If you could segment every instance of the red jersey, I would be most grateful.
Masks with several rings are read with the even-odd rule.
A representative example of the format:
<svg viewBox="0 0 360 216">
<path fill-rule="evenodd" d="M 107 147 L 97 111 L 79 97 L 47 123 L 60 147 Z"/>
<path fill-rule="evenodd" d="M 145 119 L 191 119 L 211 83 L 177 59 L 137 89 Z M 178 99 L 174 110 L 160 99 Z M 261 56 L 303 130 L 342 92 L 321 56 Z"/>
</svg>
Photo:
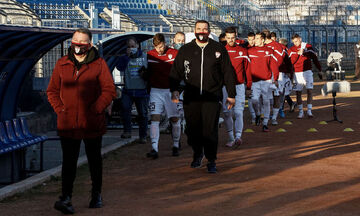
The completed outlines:
<svg viewBox="0 0 360 216">
<path fill-rule="evenodd" d="M 277 60 L 278 64 L 279 67 L 282 63 L 284 58 L 285 52 L 285 51 L 282 46 L 283 45 L 275 41 L 272 41 L 271 43 L 264 45 L 274 50 L 274 55 Z"/>
<path fill-rule="evenodd" d="M 170 48 L 167 48 L 164 54 L 163 55 L 159 55 L 157 51 L 155 49 L 151 50 L 147 53 L 148 63 L 148 68 L 150 75 L 151 73 L 149 80 L 150 87 L 157 88 L 166 89 L 170 88 L 169 81 L 169 76 L 171 69 L 173 63 L 178 52 L 178 50 Z"/>
<path fill-rule="evenodd" d="M 277 60 L 274 56 L 274 52 L 271 48 L 263 46 L 264 47 L 255 47 L 257 46 L 250 48 L 248 51 L 248 55 L 250 59 L 250 63 L 248 69 L 251 73 L 252 77 L 252 81 L 254 82 L 262 80 L 269 80 L 273 77 L 275 82 L 278 79 L 279 73 L 278 65 Z"/>
<path fill-rule="evenodd" d="M 298 55 L 298 52 L 301 48 L 301 46 L 292 46 L 289 50 L 289 56 L 294 67 L 295 72 L 303 72 L 309 70 L 313 69 L 312 68 L 311 59 L 320 72 L 321 70 L 321 66 L 316 54 L 310 44 L 306 44 L 305 48 L 303 52 L 303 55 Z"/>
<path fill-rule="evenodd" d="M 249 70 L 247 70 L 248 65 L 250 62 L 250 60 L 247 54 L 247 49 L 236 45 L 232 47 L 227 44 L 225 47 L 228 52 L 233 68 L 234 67 L 236 74 L 237 80 L 237 84 L 243 84 L 245 81 L 245 77 L 246 75 L 247 87 L 251 88 L 252 81 L 251 76 L 251 74 Z"/>
<path fill-rule="evenodd" d="M 284 59 L 282 63 L 279 68 L 279 72 L 291 74 L 293 74 L 293 68 L 290 58 L 288 54 L 288 50 L 286 46 L 282 44 L 281 45 L 283 48 L 285 52 L 284 53 Z"/>
</svg>

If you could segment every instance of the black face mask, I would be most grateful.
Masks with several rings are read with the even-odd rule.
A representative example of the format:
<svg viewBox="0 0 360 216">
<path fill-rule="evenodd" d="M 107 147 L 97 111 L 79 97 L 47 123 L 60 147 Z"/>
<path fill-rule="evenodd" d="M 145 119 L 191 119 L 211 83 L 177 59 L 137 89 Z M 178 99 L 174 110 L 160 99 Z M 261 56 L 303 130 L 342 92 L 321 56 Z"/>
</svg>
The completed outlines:
<svg viewBox="0 0 360 216">
<path fill-rule="evenodd" d="M 71 49 L 75 55 L 81 55 L 85 54 L 89 51 L 90 47 L 90 44 L 74 43 L 73 41 L 71 44 Z"/>
<path fill-rule="evenodd" d="M 200 43 L 204 43 L 208 42 L 209 37 L 209 33 L 207 32 L 201 32 L 199 33 L 195 33 L 195 35 L 198 41 L 202 42 Z"/>
<path fill-rule="evenodd" d="M 227 44 L 227 41 L 220 41 L 220 43 L 224 46 L 228 45 Z"/>
</svg>

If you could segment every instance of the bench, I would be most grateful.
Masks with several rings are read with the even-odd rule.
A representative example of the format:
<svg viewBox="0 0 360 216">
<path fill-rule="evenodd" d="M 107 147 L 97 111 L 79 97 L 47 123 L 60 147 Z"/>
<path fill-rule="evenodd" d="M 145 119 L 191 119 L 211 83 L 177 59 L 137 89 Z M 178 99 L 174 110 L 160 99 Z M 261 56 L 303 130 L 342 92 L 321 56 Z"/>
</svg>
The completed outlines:
<svg viewBox="0 0 360 216">
<path fill-rule="evenodd" d="M 49 138 L 46 136 L 40 136 L 34 135 L 29 131 L 27 123 L 25 117 L 20 117 L 22 118 L 17 118 L 0 122 L 0 155 L 11 154 L 11 183 L 15 183 L 15 152 L 19 152 L 20 156 L 20 178 L 24 179 L 28 173 L 35 172 L 39 172 L 43 171 L 43 143 Z M 36 144 L 40 144 L 40 166 L 39 170 L 31 171 L 26 169 L 26 165 L 25 148 Z"/>
</svg>

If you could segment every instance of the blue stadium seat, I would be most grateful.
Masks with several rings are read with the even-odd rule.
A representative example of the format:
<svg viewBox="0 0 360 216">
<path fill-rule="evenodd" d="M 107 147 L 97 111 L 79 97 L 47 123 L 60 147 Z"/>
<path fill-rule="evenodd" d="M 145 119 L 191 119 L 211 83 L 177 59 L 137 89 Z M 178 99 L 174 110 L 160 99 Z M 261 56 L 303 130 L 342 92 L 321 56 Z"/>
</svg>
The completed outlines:
<svg viewBox="0 0 360 216">
<path fill-rule="evenodd" d="M 159 15 L 160 14 L 159 10 L 155 9 L 153 9 L 153 14 L 155 15 Z"/>
<path fill-rule="evenodd" d="M 40 137 L 36 136 L 32 137 L 26 137 L 21 126 L 20 120 L 18 119 L 13 119 L 13 123 L 15 134 L 18 138 L 26 140 L 34 140 L 35 142 L 39 142 L 43 141 Z"/>
<path fill-rule="evenodd" d="M 30 133 L 26 120 L 26 118 L 22 117 L 20 117 L 20 121 L 22 130 L 23 133 L 26 138 L 35 138 L 35 137 L 40 139 L 40 141 L 45 141 L 47 138 L 47 136 L 36 136 Z"/>
<path fill-rule="evenodd" d="M 7 145 L 9 148 L 10 149 L 11 147 L 11 150 L 23 147 L 18 143 L 15 143 L 11 141 L 10 140 L 7 135 L 5 128 L 2 122 L 0 122 L 0 141 L 1 141 L 3 145 Z"/>
<path fill-rule="evenodd" d="M 150 8 L 150 5 L 149 4 L 145 4 L 145 8 L 148 9 Z"/>
<path fill-rule="evenodd" d="M 33 140 L 27 140 L 24 138 L 17 137 L 14 131 L 13 124 L 10 120 L 6 120 L 5 123 L 5 125 L 7 133 L 9 140 L 13 142 L 17 142 L 20 143 L 21 146 L 25 146 L 30 145 L 35 143 L 35 141 Z"/>
<path fill-rule="evenodd" d="M 156 9 L 157 9 L 157 5 L 155 4 L 153 4 L 153 8 Z"/>
</svg>

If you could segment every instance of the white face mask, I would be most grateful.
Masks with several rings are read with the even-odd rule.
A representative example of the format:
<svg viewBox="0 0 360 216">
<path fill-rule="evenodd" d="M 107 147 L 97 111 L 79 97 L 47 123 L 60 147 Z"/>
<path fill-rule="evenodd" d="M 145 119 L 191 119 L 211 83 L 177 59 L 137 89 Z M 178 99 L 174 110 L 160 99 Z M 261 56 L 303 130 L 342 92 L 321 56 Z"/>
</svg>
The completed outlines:
<svg viewBox="0 0 360 216">
<path fill-rule="evenodd" d="M 137 48 L 130 48 L 130 54 L 132 55 L 136 55 L 136 54 L 138 50 Z"/>
</svg>

